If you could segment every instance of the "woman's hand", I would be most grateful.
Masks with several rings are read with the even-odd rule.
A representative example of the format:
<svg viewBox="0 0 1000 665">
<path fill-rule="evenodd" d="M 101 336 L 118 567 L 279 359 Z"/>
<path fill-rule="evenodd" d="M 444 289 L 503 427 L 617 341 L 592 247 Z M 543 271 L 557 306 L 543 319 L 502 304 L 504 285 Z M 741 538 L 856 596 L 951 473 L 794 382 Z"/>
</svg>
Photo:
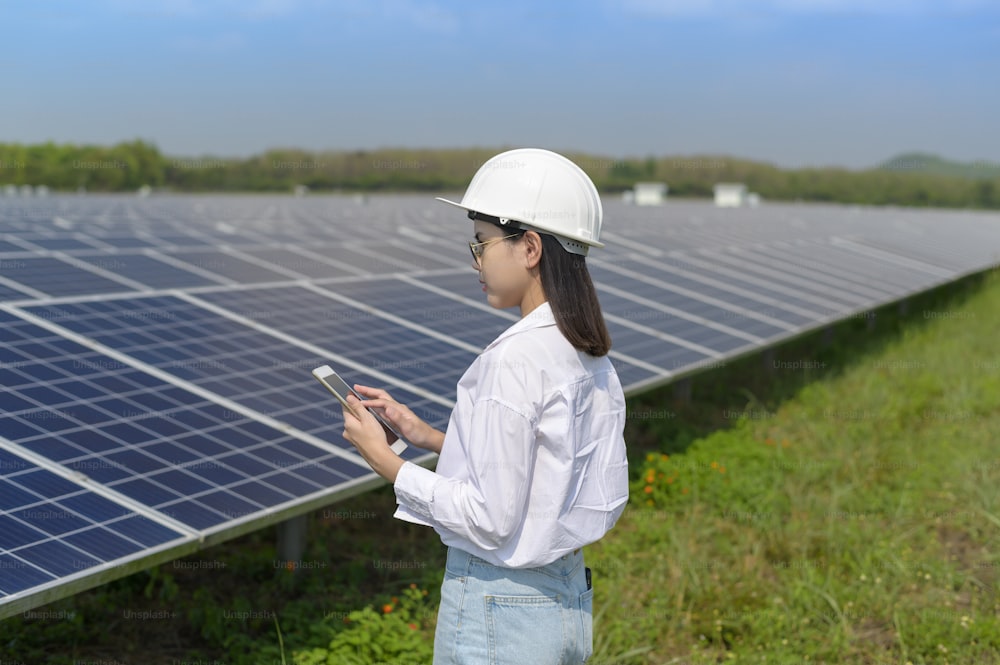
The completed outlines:
<svg viewBox="0 0 1000 665">
<path fill-rule="evenodd" d="M 343 436 L 353 445 L 375 472 L 393 484 L 399 471 L 404 462 L 389 446 L 386 434 L 380 423 L 364 407 L 362 402 L 352 395 L 348 395 L 346 400 L 358 417 L 354 415 L 350 409 L 342 407 L 344 426 Z"/>
<path fill-rule="evenodd" d="M 367 398 L 361 405 L 373 408 L 401 434 L 408 442 L 417 447 L 439 453 L 444 434 L 432 428 L 424 421 L 417 416 L 406 406 L 397 402 L 384 390 L 363 385 L 355 384 L 354 389 L 360 394 Z M 389 444 L 393 443 L 396 437 L 387 434 Z"/>
</svg>

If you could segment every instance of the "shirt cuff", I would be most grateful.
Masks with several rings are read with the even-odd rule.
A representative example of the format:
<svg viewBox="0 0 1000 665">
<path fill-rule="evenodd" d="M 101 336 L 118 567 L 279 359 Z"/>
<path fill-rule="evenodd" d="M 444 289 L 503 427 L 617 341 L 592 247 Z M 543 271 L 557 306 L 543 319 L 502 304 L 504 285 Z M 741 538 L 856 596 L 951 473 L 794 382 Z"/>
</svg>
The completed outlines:
<svg viewBox="0 0 1000 665">
<path fill-rule="evenodd" d="M 431 509 L 435 487 L 440 479 L 439 475 L 432 471 L 408 461 L 399 469 L 394 485 L 394 489 L 398 504 L 412 513 L 429 521 L 433 521 Z"/>
</svg>

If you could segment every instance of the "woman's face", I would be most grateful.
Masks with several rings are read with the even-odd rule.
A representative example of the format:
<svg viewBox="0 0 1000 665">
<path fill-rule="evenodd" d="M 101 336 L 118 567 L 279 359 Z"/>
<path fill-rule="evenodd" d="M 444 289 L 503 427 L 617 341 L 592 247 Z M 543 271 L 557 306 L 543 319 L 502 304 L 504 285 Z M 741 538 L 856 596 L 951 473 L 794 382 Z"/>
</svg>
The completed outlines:
<svg viewBox="0 0 1000 665">
<path fill-rule="evenodd" d="M 470 258 L 473 266 L 479 273 L 479 280 L 484 283 L 487 300 L 491 306 L 500 309 L 520 306 L 524 295 L 531 285 L 531 274 L 528 269 L 522 239 L 511 238 L 506 240 L 499 240 L 509 233 L 492 224 L 477 219 L 474 223 L 475 242 L 494 241 L 480 247 L 482 253 L 478 264 Z"/>
</svg>

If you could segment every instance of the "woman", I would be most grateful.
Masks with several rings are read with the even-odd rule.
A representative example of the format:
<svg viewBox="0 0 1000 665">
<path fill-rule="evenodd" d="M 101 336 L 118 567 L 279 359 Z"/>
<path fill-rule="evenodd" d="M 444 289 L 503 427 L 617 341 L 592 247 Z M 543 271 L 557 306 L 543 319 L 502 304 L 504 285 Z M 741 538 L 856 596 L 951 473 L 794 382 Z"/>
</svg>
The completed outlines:
<svg viewBox="0 0 1000 665">
<path fill-rule="evenodd" d="M 344 410 L 345 435 L 377 473 L 393 483 L 399 506 L 395 517 L 434 527 L 449 548 L 436 633 L 434 663 L 541 665 L 584 662 L 592 652 L 592 588 L 580 548 L 601 538 L 614 525 L 628 500 L 627 465 L 623 435 L 625 403 L 620 382 L 608 356 L 610 339 L 584 258 L 592 245 L 598 248 L 603 209 L 595 186 L 579 167 L 556 153 L 538 149 L 518 149 L 499 154 L 480 167 L 460 203 L 439 199 L 465 209 L 474 221 L 473 264 L 491 306 L 498 308 L 520 307 L 521 319 L 486 347 L 458 383 L 456 402 L 445 434 L 433 429 L 383 390 L 357 385 L 356 390 L 369 399 L 350 403 L 380 409 L 409 443 L 441 454 L 435 472 L 402 460 L 391 451 L 383 429 L 364 408 L 359 419 Z"/>
</svg>

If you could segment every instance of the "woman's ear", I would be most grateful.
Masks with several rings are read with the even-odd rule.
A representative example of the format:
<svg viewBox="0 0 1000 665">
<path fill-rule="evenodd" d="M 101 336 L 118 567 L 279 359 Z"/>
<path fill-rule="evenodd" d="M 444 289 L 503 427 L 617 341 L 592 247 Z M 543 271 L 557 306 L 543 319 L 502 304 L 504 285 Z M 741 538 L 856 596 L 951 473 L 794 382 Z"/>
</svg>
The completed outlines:
<svg viewBox="0 0 1000 665">
<path fill-rule="evenodd" d="M 525 267 L 530 270 L 536 269 L 541 259 L 542 249 L 542 242 L 538 233 L 534 231 L 529 230 L 524 233 L 522 238 L 524 249 Z"/>
</svg>

